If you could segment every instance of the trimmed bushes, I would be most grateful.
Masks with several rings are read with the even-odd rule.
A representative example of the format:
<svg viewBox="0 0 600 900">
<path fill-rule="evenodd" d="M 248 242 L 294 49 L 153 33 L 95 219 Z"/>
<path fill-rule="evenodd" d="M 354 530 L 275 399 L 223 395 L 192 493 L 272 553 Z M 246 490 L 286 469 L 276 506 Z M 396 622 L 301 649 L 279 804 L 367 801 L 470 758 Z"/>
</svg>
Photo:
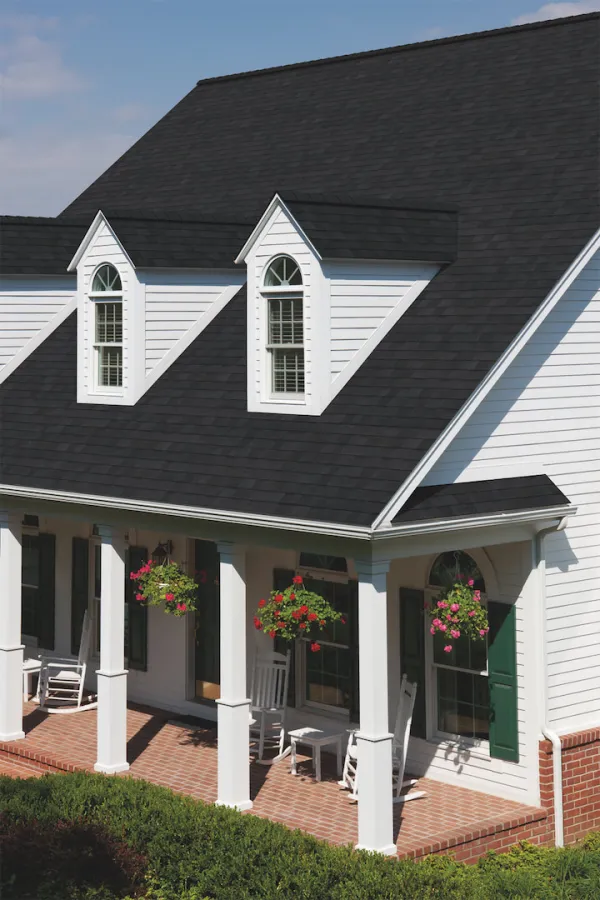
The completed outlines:
<svg viewBox="0 0 600 900">
<path fill-rule="evenodd" d="M 548 850 L 528 847 L 503 855 L 490 855 L 475 866 L 464 866 L 447 857 L 431 857 L 419 863 L 399 862 L 324 844 L 309 836 L 256 817 L 199 803 L 142 781 L 83 774 L 53 775 L 23 781 L 0 778 L 0 807 L 2 811 L 0 889 L 2 900 L 59 898 L 63 900 L 115 900 L 129 895 L 162 900 L 184 900 L 267 898 L 309 900 L 416 900 L 495 900 L 501 898 L 595 898 L 600 896 L 600 842 L 588 841 L 589 849 Z M 83 855 L 98 847 L 104 862 L 94 868 L 94 881 L 85 880 L 85 865 L 79 866 L 79 883 L 73 880 L 73 870 L 63 864 L 68 847 L 58 839 L 41 846 L 38 842 L 42 834 L 67 834 L 70 827 Z M 17 846 L 31 828 L 35 836 L 26 867 Z M 48 869 L 50 856 L 59 858 Z"/>
</svg>

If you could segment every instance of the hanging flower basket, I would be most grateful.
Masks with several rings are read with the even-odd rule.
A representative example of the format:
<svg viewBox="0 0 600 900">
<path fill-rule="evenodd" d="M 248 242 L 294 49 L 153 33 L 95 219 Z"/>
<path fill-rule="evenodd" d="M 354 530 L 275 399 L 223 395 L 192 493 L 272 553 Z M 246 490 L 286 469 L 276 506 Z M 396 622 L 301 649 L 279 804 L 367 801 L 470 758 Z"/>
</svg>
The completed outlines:
<svg viewBox="0 0 600 900">
<path fill-rule="evenodd" d="M 149 560 L 136 572 L 130 572 L 130 580 L 137 582 L 136 600 L 143 605 L 150 606 L 164 606 L 164 612 L 177 616 L 182 616 L 189 612 L 196 612 L 197 583 L 189 576 L 174 562 L 168 560 L 159 564 Z"/>
<path fill-rule="evenodd" d="M 254 617 L 254 625 L 257 630 L 263 630 L 271 638 L 279 637 L 291 641 L 301 638 L 311 638 L 311 651 L 318 652 L 321 648 L 317 639 L 319 634 L 336 621 L 340 621 L 345 625 L 345 620 L 340 612 L 336 611 L 322 596 L 305 588 L 302 576 L 295 576 L 291 585 L 283 591 L 272 591 L 268 599 L 261 599 L 258 604 L 257 613 Z"/>
<path fill-rule="evenodd" d="M 473 579 L 465 580 L 463 575 L 458 574 L 453 585 L 441 592 L 433 606 L 425 605 L 431 619 L 430 634 L 441 634 L 445 640 L 444 651 L 450 654 L 453 650 L 456 642 L 462 637 L 472 641 L 484 640 L 489 630 L 487 610 L 481 603 L 481 592 L 475 589 Z"/>
</svg>

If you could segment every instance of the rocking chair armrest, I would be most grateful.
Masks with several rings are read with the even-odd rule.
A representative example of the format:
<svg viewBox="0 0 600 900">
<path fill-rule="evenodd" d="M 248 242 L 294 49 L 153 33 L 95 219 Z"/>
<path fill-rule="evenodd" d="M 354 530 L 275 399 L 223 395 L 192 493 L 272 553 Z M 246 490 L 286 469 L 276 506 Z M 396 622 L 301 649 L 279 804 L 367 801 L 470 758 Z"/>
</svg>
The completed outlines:
<svg viewBox="0 0 600 900">
<path fill-rule="evenodd" d="M 46 661 L 42 661 L 42 668 L 46 667 L 49 668 L 57 668 L 64 669 L 68 668 L 75 669 L 82 669 L 85 664 L 78 663 L 71 660 L 63 660 L 56 658 L 55 659 Z"/>
</svg>

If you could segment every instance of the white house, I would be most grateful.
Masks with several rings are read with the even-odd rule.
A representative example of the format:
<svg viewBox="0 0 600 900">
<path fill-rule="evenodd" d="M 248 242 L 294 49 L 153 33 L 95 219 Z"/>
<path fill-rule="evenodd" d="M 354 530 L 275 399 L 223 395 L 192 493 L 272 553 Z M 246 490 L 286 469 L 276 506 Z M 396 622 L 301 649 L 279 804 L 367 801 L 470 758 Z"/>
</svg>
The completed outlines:
<svg viewBox="0 0 600 900">
<path fill-rule="evenodd" d="M 419 684 L 408 760 L 410 771 L 535 806 L 553 801 L 558 843 L 575 815 L 562 800 L 571 762 L 563 750 L 583 742 L 600 762 L 600 697 L 599 625 L 600 455 L 600 233 L 597 126 L 600 16 L 596 14 L 202 82 L 57 218 L 2 217 L 0 230 L 0 741 L 21 739 L 23 645 L 62 655 L 77 652 L 85 609 L 94 616 L 98 721 L 97 770 L 110 773 L 126 770 L 126 699 L 219 721 L 219 802 L 249 809 L 248 674 L 253 656 L 271 642 L 251 626 L 258 599 L 299 572 L 348 618 L 314 655 L 303 640 L 293 650 L 289 724 L 359 723 L 359 846 L 392 854 L 391 731 L 403 672 Z M 492 626 L 484 651 L 450 658 L 437 652 L 423 606 L 460 570 L 471 573 L 483 591 Z M 199 580 L 199 612 L 175 619 L 136 603 L 127 573 L 168 541 L 177 561 Z M 554 772 L 550 793 L 540 774 L 540 741 L 552 741 Z"/>
</svg>

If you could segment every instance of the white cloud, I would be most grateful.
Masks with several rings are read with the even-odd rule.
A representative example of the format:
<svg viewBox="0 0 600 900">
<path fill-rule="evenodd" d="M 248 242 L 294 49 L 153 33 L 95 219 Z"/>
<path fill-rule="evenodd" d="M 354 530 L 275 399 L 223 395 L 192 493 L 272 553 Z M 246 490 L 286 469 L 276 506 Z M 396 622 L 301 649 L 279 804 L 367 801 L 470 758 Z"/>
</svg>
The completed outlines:
<svg viewBox="0 0 600 900">
<path fill-rule="evenodd" d="M 551 2 L 543 5 L 535 11 L 520 16 L 514 19 L 511 24 L 517 25 L 584 14 L 594 12 L 600 11 L 600 0 L 573 0 L 573 2 Z"/>
<path fill-rule="evenodd" d="M 48 38 L 48 33 L 54 30 L 59 22 L 55 19 L 31 15 L 17 16 L 0 16 L 0 28 L 7 33 L 0 47 L 0 97 L 4 100 L 21 100 L 38 99 L 77 91 L 83 88 L 85 83 L 81 77 L 67 66 L 63 59 L 60 47 L 56 41 Z M 46 32 L 43 38 L 39 36 L 39 32 Z"/>
<path fill-rule="evenodd" d="M 148 115 L 149 110 L 146 105 L 138 103 L 130 103 L 119 106 L 113 110 L 113 116 L 116 121 L 125 123 L 141 119 Z"/>
<path fill-rule="evenodd" d="M 35 129 L 25 134 L 0 138 L 0 170 L 2 174 L 0 193 L 0 213 L 22 215 L 56 215 L 125 151 L 134 141 L 134 136 L 117 132 L 89 133 L 73 136 L 69 136 L 46 129 Z"/>
</svg>

